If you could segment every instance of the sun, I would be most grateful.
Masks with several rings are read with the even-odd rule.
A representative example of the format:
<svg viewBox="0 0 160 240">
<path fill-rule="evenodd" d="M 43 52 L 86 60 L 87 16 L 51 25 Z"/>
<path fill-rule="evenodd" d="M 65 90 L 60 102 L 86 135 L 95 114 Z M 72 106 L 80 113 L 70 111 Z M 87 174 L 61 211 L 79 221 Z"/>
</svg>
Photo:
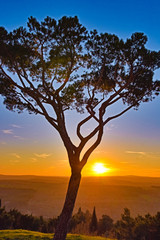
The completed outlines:
<svg viewBox="0 0 160 240">
<path fill-rule="evenodd" d="M 110 168 L 106 168 L 104 164 L 102 163 L 95 163 L 93 166 L 93 171 L 97 174 L 103 174 L 110 171 Z"/>
</svg>

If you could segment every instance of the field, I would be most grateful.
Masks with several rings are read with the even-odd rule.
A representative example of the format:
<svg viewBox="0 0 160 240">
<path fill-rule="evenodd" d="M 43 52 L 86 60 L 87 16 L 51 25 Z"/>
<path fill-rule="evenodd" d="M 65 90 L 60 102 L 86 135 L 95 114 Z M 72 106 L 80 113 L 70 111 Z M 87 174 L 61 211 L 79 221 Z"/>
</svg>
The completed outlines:
<svg viewBox="0 0 160 240">
<path fill-rule="evenodd" d="M 131 176 L 126 177 L 93 177 L 83 178 L 81 183 L 75 208 L 76 212 L 80 206 L 83 211 L 89 210 L 91 212 L 93 211 L 93 207 L 96 206 L 96 211 L 98 218 L 102 216 L 102 214 L 107 214 L 115 220 L 120 218 L 122 212 L 125 207 L 129 208 L 131 211 L 131 215 L 135 216 L 139 214 L 143 215 L 147 213 L 154 214 L 158 211 L 160 211 L 160 206 L 159 202 L 160 196 L 160 178 L 137 177 Z M 19 209 L 22 213 L 32 214 L 36 216 L 55 217 L 60 213 L 64 201 L 68 180 L 68 178 L 56 177 L 46 177 L 24 176 L 6 176 L 0 175 L 0 198 L 2 201 L 2 206 L 6 206 L 6 210 L 13 208 Z"/>
<path fill-rule="evenodd" d="M 53 234 L 47 234 L 36 232 L 29 231 L 23 230 L 1 230 L 0 233 L 0 240 L 52 240 L 53 238 Z M 88 236 L 80 235 L 68 234 L 66 240 L 111 240 L 107 238 Z"/>
</svg>

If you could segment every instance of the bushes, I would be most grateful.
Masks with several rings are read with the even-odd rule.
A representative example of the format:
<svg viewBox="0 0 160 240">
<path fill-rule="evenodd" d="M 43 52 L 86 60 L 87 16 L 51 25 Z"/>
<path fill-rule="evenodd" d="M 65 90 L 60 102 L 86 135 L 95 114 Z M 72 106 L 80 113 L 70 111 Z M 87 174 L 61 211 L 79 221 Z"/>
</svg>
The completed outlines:
<svg viewBox="0 0 160 240">
<path fill-rule="evenodd" d="M 124 209 L 124 213 L 121 215 L 121 219 L 115 223 L 114 227 L 115 237 L 119 240 L 156 240 L 160 239 L 160 212 L 159 212 L 154 216 L 149 215 L 151 214 L 146 214 L 144 217 L 139 215 L 135 218 L 130 217 L 130 213 L 129 209 Z"/>
<path fill-rule="evenodd" d="M 95 219 L 97 219 L 95 210 L 94 208 L 92 216 L 89 211 L 83 212 L 79 207 L 78 213 L 74 214 L 69 224 L 69 232 L 72 233 L 97 235 L 101 236 L 117 238 L 119 240 L 143 240 L 143 239 L 147 240 L 160 239 L 160 211 L 154 217 L 149 214 L 142 216 L 138 215 L 136 218 L 131 217 L 130 210 L 125 207 L 123 214 L 121 215 L 121 219 L 114 223 L 112 219 L 107 215 L 103 215 L 100 219 L 96 221 L 96 229 L 95 226 Z M 37 217 L 30 215 L 20 213 L 17 209 L 12 209 L 7 212 L 4 207 L 0 209 L 0 230 L 9 229 L 22 229 L 42 232 L 45 233 L 53 233 L 58 222 L 58 218 L 45 219 L 41 216 Z M 91 231 L 91 225 L 93 230 L 93 224 L 94 226 L 94 230 L 95 231 Z"/>
<path fill-rule="evenodd" d="M 0 229 L 22 229 L 36 231 L 47 233 L 49 232 L 53 232 L 54 230 L 55 224 L 55 220 L 53 219 L 44 220 L 42 216 L 40 217 L 36 217 L 31 215 L 25 214 L 20 213 L 18 210 L 14 209 L 12 209 L 8 212 L 4 209 L 6 208 L 0 208 Z"/>
<path fill-rule="evenodd" d="M 107 215 L 102 215 L 102 217 L 103 218 L 99 219 L 98 226 L 98 235 L 105 235 L 103 236 L 108 237 L 110 232 L 113 228 L 113 219 L 111 218 Z"/>
</svg>

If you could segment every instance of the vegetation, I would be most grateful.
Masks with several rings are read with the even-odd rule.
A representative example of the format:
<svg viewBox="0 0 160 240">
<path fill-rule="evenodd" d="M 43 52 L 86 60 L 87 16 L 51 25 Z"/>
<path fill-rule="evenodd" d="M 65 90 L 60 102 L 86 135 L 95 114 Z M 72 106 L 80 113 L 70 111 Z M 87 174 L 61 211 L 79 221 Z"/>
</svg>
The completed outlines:
<svg viewBox="0 0 160 240">
<path fill-rule="evenodd" d="M 95 207 L 94 206 L 93 213 L 91 219 L 91 221 L 89 227 L 89 231 L 92 233 L 96 232 L 98 228 L 98 224 L 97 219 Z"/>
<path fill-rule="evenodd" d="M 147 102 L 151 100 L 159 94 L 160 86 L 160 82 L 153 79 L 154 71 L 160 67 L 160 52 L 152 51 L 148 50 L 145 46 L 148 38 L 142 33 L 136 33 L 132 34 L 131 38 L 124 41 L 115 35 L 106 33 L 100 34 L 95 30 L 88 33 L 85 27 L 80 24 L 77 17 L 64 17 L 57 21 L 48 17 L 39 23 L 35 18 L 31 17 L 28 22 L 28 28 L 20 27 L 9 34 L 2 26 L 0 29 L 0 93 L 4 98 L 4 103 L 9 110 L 17 110 L 21 112 L 26 109 L 30 113 L 34 113 L 43 116 L 46 120 L 59 134 L 63 142 L 67 152 L 71 170 L 71 176 L 63 209 L 59 219 L 55 233 L 54 240 L 64 240 L 67 233 L 67 227 L 72 214 L 80 183 L 81 177 L 81 172 L 91 154 L 101 142 L 105 125 L 114 119 L 119 117 L 132 108 L 137 109 L 142 102 Z M 66 126 L 65 111 L 75 109 L 81 113 L 87 113 L 83 119 L 77 124 L 76 133 L 79 139 L 78 147 L 73 143 L 68 133 Z M 114 115 L 107 115 L 109 107 L 121 102 L 122 109 Z M 90 132 L 85 135 L 82 132 L 82 127 L 90 121 L 94 127 Z M 85 149 L 86 144 L 92 140 L 88 149 Z"/>
<path fill-rule="evenodd" d="M 37 232 L 22 230 L 0 230 L 0 240 L 49 240 L 53 239 L 53 234 L 46 234 Z M 109 240 L 111 239 L 100 237 L 96 237 L 91 236 L 93 237 L 88 236 L 72 234 L 68 234 L 66 240 Z"/>
<path fill-rule="evenodd" d="M 118 240 L 141 240 L 146 239 L 144 240 L 160 239 L 160 212 L 159 212 L 154 216 L 150 216 L 152 215 L 148 214 L 143 217 L 139 215 L 135 218 L 133 218 L 131 217 L 129 209 L 125 208 L 120 220 L 115 223 L 114 227 L 115 231 L 115 235 Z"/>
<path fill-rule="evenodd" d="M 129 209 L 125 208 L 120 220 L 119 220 L 114 223 L 112 219 L 108 216 L 104 214 L 98 221 L 96 216 L 95 207 L 92 215 L 88 211 L 84 212 L 80 208 L 76 214 L 72 217 L 69 223 L 68 230 L 71 234 L 67 236 L 67 240 L 72 239 L 79 240 L 77 239 L 88 240 L 92 239 L 99 240 L 104 240 L 98 236 L 111 238 L 109 239 L 125 240 L 143 240 L 160 239 L 160 211 L 154 217 L 149 214 L 142 216 L 138 215 L 136 218 L 131 217 Z M 48 233 L 52 233 L 55 231 L 57 223 L 57 219 L 45 219 L 42 217 L 35 217 L 31 215 L 25 215 L 21 213 L 14 209 L 7 212 L 4 208 L 0 208 L 0 239 L 17 239 L 43 239 L 45 240 L 53 238 L 53 234 L 45 234 Z M 18 229 L 32 230 L 32 232 L 27 231 L 17 230 Z M 10 231 L 14 229 L 17 231 Z M 95 223 L 95 218 L 96 220 L 96 226 Z M 36 233 L 33 231 L 38 231 Z M 89 236 L 84 236 L 84 234 Z"/>
<path fill-rule="evenodd" d="M 26 240 L 35 240 L 39 239 L 44 240 L 48 240 L 53 239 L 53 234 L 46 234 L 38 232 L 29 231 L 25 230 L 1 230 L 0 233 L 0 240 L 23 240 L 21 239 Z"/>
</svg>

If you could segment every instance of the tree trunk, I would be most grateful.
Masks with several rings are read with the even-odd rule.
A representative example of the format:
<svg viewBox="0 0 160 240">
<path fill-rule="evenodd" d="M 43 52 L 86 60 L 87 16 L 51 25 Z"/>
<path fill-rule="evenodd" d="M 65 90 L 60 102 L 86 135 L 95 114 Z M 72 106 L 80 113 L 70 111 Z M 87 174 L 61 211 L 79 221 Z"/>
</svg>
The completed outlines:
<svg viewBox="0 0 160 240">
<path fill-rule="evenodd" d="M 76 201 L 77 193 L 79 188 L 81 177 L 81 173 L 79 172 L 75 172 L 77 173 L 72 173 L 70 179 L 66 196 L 65 202 L 63 208 L 63 209 L 59 218 L 59 221 L 55 231 L 54 240 L 65 240 L 67 233 L 68 223 L 72 215 L 73 210 L 75 203 L 75 199 Z"/>
</svg>

